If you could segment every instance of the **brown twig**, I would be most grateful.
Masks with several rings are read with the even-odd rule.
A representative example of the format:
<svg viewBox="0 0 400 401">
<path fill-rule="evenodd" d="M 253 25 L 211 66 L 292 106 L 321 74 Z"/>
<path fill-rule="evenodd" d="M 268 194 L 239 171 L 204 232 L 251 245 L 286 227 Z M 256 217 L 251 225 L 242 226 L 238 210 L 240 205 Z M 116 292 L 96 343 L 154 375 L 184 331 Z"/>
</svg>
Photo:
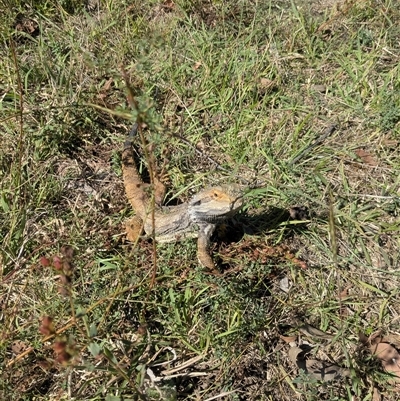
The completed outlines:
<svg viewBox="0 0 400 401">
<path fill-rule="evenodd" d="M 295 158 L 288 162 L 288 166 L 290 166 L 296 163 L 302 158 L 308 154 L 312 150 L 316 147 L 318 146 L 325 141 L 325 139 L 329 137 L 337 128 L 337 124 L 333 124 L 326 128 L 320 136 L 312 143 L 307 147 L 298 155 Z"/>
<path fill-rule="evenodd" d="M 125 82 L 127 90 L 127 100 L 130 107 L 137 112 L 136 122 L 138 125 L 138 130 L 144 153 L 145 159 L 147 160 L 150 179 L 150 182 L 153 188 L 155 187 L 155 170 L 148 151 L 147 143 L 144 136 L 142 128 L 143 121 L 144 119 L 139 109 L 139 106 L 130 83 L 129 77 L 122 64 L 120 67 L 121 73 Z M 142 317 L 143 321 L 145 320 L 146 306 L 155 283 L 157 271 L 157 251 L 155 237 L 155 198 L 154 193 L 150 200 L 151 204 L 151 212 L 153 247 L 153 265 L 152 276 L 146 298 L 143 304 Z"/>
<path fill-rule="evenodd" d="M 19 127 L 18 150 L 18 172 L 16 184 L 16 188 L 18 189 L 18 193 L 21 189 L 21 182 L 22 160 L 22 153 L 24 135 L 23 124 L 24 107 L 23 102 L 24 102 L 23 89 L 19 68 L 17 56 L 14 41 L 10 38 L 10 46 L 12 54 L 14 64 L 16 71 L 17 82 L 19 94 L 19 108 L 18 112 L 19 116 Z M 16 202 L 20 197 L 14 197 Z M 25 201 L 25 195 L 24 198 Z"/>
</svg>

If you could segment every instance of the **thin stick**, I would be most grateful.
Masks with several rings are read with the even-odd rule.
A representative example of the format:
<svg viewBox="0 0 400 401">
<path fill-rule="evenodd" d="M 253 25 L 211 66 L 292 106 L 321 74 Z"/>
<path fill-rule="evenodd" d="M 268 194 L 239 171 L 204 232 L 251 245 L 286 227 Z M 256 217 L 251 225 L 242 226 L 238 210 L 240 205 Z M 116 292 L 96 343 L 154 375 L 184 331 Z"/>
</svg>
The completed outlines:
<svg viewBox="0 0 400 401">
<path fill-rule="evenodd" d="M 325 139 L 329 137 L 337 128 L 337 127 L 334 123 L 327 128 L 326 129 L 315 141 L 303 150 L 300 154 L 290 161 L 288 162 L 288 166 L 290 166 L 296 163 L 313 149 L 325 141 Z"/>
<path fill-rule="evenodd" d="M 24 134 L 23 125 L 24 105 L 23 88 L 19 68 L 15 46 L 14 41 L 10 39 L 10 44 L 13 60 L 15 66 L 17 79 L 17 83 L 19 92 L 19 127 L 20 133 L 19 131 L 18 146 L 18 172 L 16 188 L 20 189 L 21 180 L 22 162 L 22 153 Z M 16 202 L 20 197 L 15 197 Z M 23 192 L 24 199 L 25 201 L 25 195 Z"/>
<path fill-rule="evenodd" d="M 150 178 L 150 182 L 153 188 L 155 183 L 154 175 L 155 173 L 148 150 L 147 143 L 144 137 L 142 128 L 143 118 L 140 112 L 138 103 L 135 98 L 133 90 L 130 84 L 129 76 L 123 66 L 121 64 L 120 69 L 126 85 L 127 91 L 127 99 L 129 104 L 132 109 L 137 111 L 137 117 L 136 122 L 138 125 L 139 136 L 142 144 L 145 157 L 148 163 L 148 167 Z M 153 193 L 150 200 L 151 204 L 152 237 L 153 241 L 153 264 L 152 275 L 148 291 L 146 295 L 145 303 L 143 303 L 144 307 L 142 311 L 142 320 L 145 322 L 146 308 L 152 289 L 155 285 L 157 272 L 157 251 L 155 237 L 155 197 Z"/>
</svg>

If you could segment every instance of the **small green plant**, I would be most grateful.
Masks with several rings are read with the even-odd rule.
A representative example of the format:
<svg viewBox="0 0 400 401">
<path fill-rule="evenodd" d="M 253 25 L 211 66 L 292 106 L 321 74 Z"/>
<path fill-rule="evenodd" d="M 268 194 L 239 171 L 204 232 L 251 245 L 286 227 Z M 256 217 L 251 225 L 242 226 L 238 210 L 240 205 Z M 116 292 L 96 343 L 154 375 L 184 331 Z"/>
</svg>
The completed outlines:
<svg viewBox="0 0 400 401">
<path fill-rule="evenodd" d="M 381 128 L 382 132 L 387 132 L 394 129 L 397 125 L 400 120 L 400 105 L 395 95 L 385 95 L 382 100 L 380 115 L 379 127 Z"/>
</svg>

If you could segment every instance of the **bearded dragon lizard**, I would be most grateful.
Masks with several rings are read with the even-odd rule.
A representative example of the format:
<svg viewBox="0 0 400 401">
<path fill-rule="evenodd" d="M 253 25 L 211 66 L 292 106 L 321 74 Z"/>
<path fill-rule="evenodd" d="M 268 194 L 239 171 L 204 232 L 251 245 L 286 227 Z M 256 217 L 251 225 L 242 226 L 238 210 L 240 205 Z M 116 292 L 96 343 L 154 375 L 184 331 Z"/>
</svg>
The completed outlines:
<svg viewBox="0 0 400 401">
<path fill-rule="evenodd" d="M 156 241 L 162 243 L 172 242 L 187 238 L 198 238 L 197 255 L 200 264 L 212 270 L 215 267 L 208 250 L 211 237 L 218 223 L 233 216 L 243 206 L 243 195 L 238 186 L 233 184 L 213 187 L 202 190 L 187 202 L 174 206 L 161 206 L 165 192 L 165 186 L 155 178 L 155 202 L 152 202 L 152 196 L 147 185 L 142 180 L 136 166 L 132 145 L 138 129 L 137 122 L 133 127 L 129 136 L 125 142 L 122 157 L 122 171 L 126 195 L 136 214 L 132 219 L 127 221 L 126 225 L 127 237 L 129 241 L 136 242 L 144 230 L 147 236 L 154 236 Z M 154 207 L 154 220 L 153 218 L 152 207 Z"/>
</svg>

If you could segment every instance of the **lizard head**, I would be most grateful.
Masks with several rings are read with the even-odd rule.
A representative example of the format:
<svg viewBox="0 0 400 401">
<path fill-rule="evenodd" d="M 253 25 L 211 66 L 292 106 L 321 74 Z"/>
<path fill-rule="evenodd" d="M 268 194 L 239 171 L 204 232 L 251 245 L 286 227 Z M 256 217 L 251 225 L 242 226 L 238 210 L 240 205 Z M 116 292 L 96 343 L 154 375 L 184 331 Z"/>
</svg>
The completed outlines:
<svg viewBox="0 0 400 401">
<path fill-rule="evenodd" d="M 188 210 L 191 220 L 198 223 L 203 222 L 217 223 L 218 221 L 226 219 L 233 216 L 243 205 L 243 193 L 237 185 L 230 185 L 213 187 L 205 189 L 196 194 L 189 203 Z"/>
</svg>

